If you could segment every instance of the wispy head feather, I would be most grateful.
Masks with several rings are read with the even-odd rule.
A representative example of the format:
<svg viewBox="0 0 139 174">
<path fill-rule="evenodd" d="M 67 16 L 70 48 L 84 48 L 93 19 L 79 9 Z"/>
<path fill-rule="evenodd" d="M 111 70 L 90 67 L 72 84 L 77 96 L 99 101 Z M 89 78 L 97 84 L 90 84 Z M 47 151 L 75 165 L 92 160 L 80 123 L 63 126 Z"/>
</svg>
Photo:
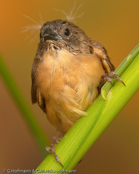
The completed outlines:
<svg viewBox="0 0 139 174">
<path fill-rule="evenodd" d="M 73 8 L 71 9 L 72 8 L 67 8 L 69 9 L 69 13 L 64 12 L 66 11 L 55 9 L 55 8 L 53 9 L 62 13 L 67 17 L 63 18 L 65 19 L 72 22 L 77 22 L 74 20 L 83 16 L 85 12 L 82 13 L 78 15 L 78 13 L 80 9 L 83 5 L 84 4 L 80 4 L 75 12 L 76 4 L 76 0 L 74 2 Z"/>
<path fill-rule="evenodd" d="M 40 23 L 36 22 L 35 20 L 30 17 L 26 15 L 22 15 L 27 18 L 36 24 L 26 26 L 24 27 L 23 28 L 22 32 L 29 32 L 30 34 L 24 39 L 28 39 L 33 36 L 33 34 L 36 36 L 32 37 L 34 38 L 29 41 L 31 43 L 35 41 L 38 35 L 39 34 L 35 34 L 40 32 L 40 30 L 41 26 L 42 28 L 43 23 L 41 14 L 39 14 L 40 18 Z"/>
</svg>

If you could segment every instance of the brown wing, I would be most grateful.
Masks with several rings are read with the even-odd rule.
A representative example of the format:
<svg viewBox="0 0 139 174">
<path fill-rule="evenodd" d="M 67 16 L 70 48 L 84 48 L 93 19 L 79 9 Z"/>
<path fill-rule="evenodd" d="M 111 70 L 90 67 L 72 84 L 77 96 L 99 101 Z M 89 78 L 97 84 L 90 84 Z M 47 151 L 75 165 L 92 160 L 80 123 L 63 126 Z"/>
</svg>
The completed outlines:
<svg viewBox="0 0 139 174">
<path fill-rule="evenodd" d="M 34 65 L 36 63 L 33 63 L 31 75 L 32 81 L 31 92 L 31 96 L 32 102 L 33 104 L 37 102 L 37 87 L 35 77 L 36 77 L 35 73 L 36 75 L 36 69 Z M 34 61 L 35 61 L 35 60 L 34 59 Z"/>
<path fill-rule="evenodd" d="M 32 68 L 31 76 L 32 80 L 31 93 L 31 99 L 33 104 L 37 102 L 38 102 L 38 104 L 43 111 L 46 112 L 45 104 L 45 100 L 43 96 L 41 94 L 36 82 L 36 78 L 37 68 L 41 60 L 42 48 L 41 44 L 39 44 L 35 59 L 34 60 Z"/>
<path fill-rule="evenodd" d="M 106 81 L 110 81 L 108 82 L 112 83 L 111 78 L 115 78 L 119 81 L 123 83 L 123 85 L 125 85 L 121 78 L 114 72 L 113 72 L 115 69 L 113 65 L 110 60 L 106 50 L 101 43 L 100 43 L 96 41 L 94 41 L 90 39 L 92 49 L 94 54 L 98 55 L 97 56 L 100 60 L 105 71 L 105 72 L 102 76 L 100 83 L 100 89 Z"/>
<path fill-rule="evenodd" d="M 98 41 L 94 41 L 90 39 L 91 44 L 93 51 L 93 53 L 97 55 L 100 60 L 105 71 L 105 73 L 110 73 L 110 72 L 115 70 L 114 66 L 113 65 L 110 61 L 109 57 L 106 50 L 101 43 L 97 42 Z"/>
<path fill-rule="evenodd" d="M 36 82 L 35 78 L 36 72 L 34 69 L 34 66 L 32 69 L 32 81 L 31 92 L 31 96 L 32 102 L 33 104 L 37 102 L 38 102 L 38 104 L 43 111 L 46 112 L 45 101 L 44 97 L 41 95 L 40 90 L 39 90 L 37 85 Z"/>
</svg>

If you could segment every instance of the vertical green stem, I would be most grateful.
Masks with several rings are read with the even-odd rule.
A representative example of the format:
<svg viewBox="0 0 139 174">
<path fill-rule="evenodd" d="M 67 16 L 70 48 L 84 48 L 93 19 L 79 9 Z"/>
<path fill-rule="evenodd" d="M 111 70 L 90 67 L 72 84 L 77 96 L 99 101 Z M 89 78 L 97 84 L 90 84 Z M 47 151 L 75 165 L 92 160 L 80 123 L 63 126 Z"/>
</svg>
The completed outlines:
<svg viewBox="0 0 139 174">
<path fill-rule="evenodd" d="M 33 113 L 24 97 L 18 87 L 12 76 L 3 60 L 1 56 L 0 57 L 0 74 L 2 78 L 5 83 L 6 86 L 13 98 L 18 107 L 24 118 L 29 127 L 37 141 L 38 145 L 39 143 L 40 148 L 44 155 L 46 155 L 47 154 L 45 148 L 45 147 L 49 144 L 45 134 L 35 118 L 35 117 L 34 113 Z"/>
</svg>

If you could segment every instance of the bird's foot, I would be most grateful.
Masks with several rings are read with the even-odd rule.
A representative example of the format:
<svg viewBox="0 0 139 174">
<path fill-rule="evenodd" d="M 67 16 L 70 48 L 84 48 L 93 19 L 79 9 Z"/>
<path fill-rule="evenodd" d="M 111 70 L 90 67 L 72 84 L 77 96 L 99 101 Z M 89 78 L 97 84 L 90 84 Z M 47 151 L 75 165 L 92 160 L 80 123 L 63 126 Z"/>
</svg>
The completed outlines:
<svg viewBox="0 0 139 174">
<path fill-rule="evenodd" d="M 54 139 L 56 143 L 55 145 L 53 144 L 52 143 L 50 147 L 47 147 L 45 148 L 47 152 L 52 153 L 54 156 L 57 162 L 63 167 L 63 165 L 60 160 L 56 153 L 54 148 L 56 145 L 57 143 L 58 145 L 58 143 L 61 139 L 62 138 L 53 137 L 53 139 Z"/>
<path fill-rule="evenodd" d="M 126 86 L 124 82 L 122 80 L 115 72 L 111 71 L 110 73 L 104 73 L 101 78 L 102 84 L 103 82 L 107 82 L 107 81 L 111 83 L 112 85 L 112 81 L 111 78 L 115 78 L 119 81 L 125 86 Z"/>
</svg>

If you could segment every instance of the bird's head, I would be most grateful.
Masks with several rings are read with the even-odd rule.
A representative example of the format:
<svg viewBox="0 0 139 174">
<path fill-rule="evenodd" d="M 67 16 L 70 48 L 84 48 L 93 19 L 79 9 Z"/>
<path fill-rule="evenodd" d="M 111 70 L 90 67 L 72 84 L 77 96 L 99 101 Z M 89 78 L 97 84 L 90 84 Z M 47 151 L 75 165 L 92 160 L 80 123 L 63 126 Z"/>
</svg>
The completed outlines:
<svg viewBox="0 0 139 174">
<path fill-rule="evenodd" d="M 70 22 L 66 20 L 53 20 L 55 21 L 47 22 L 42 26 L 42 27 L 40 31 L 40 41 L 43 45 L 44 44 L 48 45 L 47 42 L 53 43 L 55 49 L 65 49 L 73 53 L 81 53 L 85 50 L 82 50 L 87 46 L 88 40 L 88 38 L 82 30 L 77 26 L 71 22 Z"/>
</svg>

